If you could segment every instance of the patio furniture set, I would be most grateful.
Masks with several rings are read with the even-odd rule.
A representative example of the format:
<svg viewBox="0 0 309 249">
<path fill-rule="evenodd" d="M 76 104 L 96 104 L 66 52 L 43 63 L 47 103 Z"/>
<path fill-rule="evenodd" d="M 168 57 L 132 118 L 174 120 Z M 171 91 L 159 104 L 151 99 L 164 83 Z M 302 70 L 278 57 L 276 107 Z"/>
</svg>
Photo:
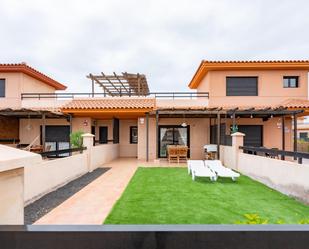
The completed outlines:
<svg viewBox="0 0 309 249">
<path fill-rule="evenodd" d="M 223 166 L 220 160 L 188 160 L 187 164 L 188 168 L 188 174 L 192 174 L 192 180 L 194 181 L 196 177 L 203 177 L 210 178 L 211 181 L 217 181 L 218 177 L 229 178 L 231 178 L 234 182 L 240 175 L 240 174 L 230 169 Z"/>
<path fill-rule="evenodd" d="M 173 162 L 177 162 L 178 163 L 181 161 L 187 161 L 188 157 L 188 146 L 180 145 L 168 145 L 167 148 L 168 161 L 169 163 Z"/>
</svg>

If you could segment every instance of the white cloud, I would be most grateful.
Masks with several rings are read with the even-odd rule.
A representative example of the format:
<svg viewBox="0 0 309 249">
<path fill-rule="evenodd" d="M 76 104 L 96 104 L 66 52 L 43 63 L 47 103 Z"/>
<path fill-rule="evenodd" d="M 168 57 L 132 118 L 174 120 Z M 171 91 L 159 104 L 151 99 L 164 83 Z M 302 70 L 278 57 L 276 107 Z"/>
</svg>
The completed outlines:
<svg viewBox="0 0 309 249">
<path fill-rule="evenodd" d="M 145 73 L 152 91 L 187 91 L 187 85 L 202 59 L 226 60 L 231 59 L 300 59 L 309 58 L 309 35 L 307 31 L 309 24 L 308 12 L 309 1 L 271 1 L 267 0 L 253 1 L 236 0 L 232 1 L 223 0 L 211 1 L 165 1 L 161 0 L 143 1 L 132 0 L 122 1 L 109 0 L 87 1 L 76 0 L 56 1 L 31 0 L 27 1 L 13 0 L 0 0 L 0 62 L 19 62 L 24 61 L 61 82 L 66 83 L 69 87 L 68 91 L 90 91 L 90 81 L 86 79 L 85 74 L 103 72 L 110 73 L 114 71 L 119 73 L 123 71 Z"/>
</svg>

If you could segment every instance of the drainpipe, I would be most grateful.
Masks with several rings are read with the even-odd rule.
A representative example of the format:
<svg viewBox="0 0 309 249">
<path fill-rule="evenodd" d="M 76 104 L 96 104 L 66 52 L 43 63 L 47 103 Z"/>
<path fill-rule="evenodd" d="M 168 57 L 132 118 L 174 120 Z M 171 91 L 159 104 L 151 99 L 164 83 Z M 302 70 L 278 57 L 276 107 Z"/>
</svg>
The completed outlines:
<svg viewBox="0 0 309 249">
<path fill-rule="evenodd" d="M 149 113 L 146 113 L 146 160 L 148 163 L 149 159 Z"/>
</svg>

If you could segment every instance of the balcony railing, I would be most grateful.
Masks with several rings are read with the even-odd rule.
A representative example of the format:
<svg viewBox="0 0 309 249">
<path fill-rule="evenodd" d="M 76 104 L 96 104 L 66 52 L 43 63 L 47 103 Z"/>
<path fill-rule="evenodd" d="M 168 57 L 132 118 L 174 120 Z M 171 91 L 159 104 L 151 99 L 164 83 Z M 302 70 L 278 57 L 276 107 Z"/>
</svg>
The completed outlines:
<svg viewBox="0 0 309 249">
<path fill-rule="evenodd" d="M 86 98 L 109 97 L 114 97 L 112 96 L 111 96 L 106 93 L 22 93 L 21 95 L 21 99 L 63 99 Z M 149 95 L 143 96 L 144 95 L 139 95 L 132 93 L 128 94 L 124 93 L 120 95 L 114 96 L 117 97 L 147 97 L 162 98 L 171 99 L 184 98 L 188 99 L 199 98 L 208 98 L 210 93 L 206 92 L 150 92 Z"/>
</svg>

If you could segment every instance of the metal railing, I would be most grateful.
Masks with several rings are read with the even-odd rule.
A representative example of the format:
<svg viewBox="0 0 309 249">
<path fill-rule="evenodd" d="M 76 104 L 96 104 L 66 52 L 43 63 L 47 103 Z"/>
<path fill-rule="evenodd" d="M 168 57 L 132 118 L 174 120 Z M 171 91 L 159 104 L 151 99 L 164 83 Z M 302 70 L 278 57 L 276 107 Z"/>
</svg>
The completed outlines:
<svg viewBox="0 0 309 249">
<path fill-rule="evenodd" d="M 84 98 L 107 97 L 111 97 L 113 96 L 106 94 L 108 93 L 22 93 L 21 95 L 21 99 L 65 99 Z M 132 93 L 124 93 L 120 95 L 115 95 L 115 97 L 144 97 L 165 98 L 169 99 L 186 98 L 192 99 L 195 98 L 209 98 L 209 93 L 207 92 L 151 92 L 147 95 L 140 95 Z"/>
<path fill-rule="evenodd" d="M 80 147 L 82 148 L 74 148 L 58 150 L 42 152 L 38 153 L 43 157 L 64 157 L 66 156 L 62 156 L 60 155 L 69 154 L 69 155 L 73 152 L 79 152 L 81 153 L 88 148 L 84 147 Z"/>
<path fill-rule="evenodd" d="M 249 152 L 253 154 L 257 155 L 257 153 L 264 153 L 265 157 L 279 158 L 280 155 L 281 157 L 281 159 L 284 160 L 286 156 L 291 157 L 292 157 L 296 160 L 297 159 L 299 164 L 302 164 L 302 158 L 309 159 L 309 153 L 302 152 L 298 152 L 288 151 L 276 149 L 269 149 L 261 147 L 245 146 L 239 146 L 240 149 L 247 153 Z"/>
<path fill-rule="evenodd" d="M 51 226 L 53 225 L 31 225 L 29 226 L 0 226 L 0 235 L 1 249 L 7 249 L 18 248 L 22 249 L 31 248 L 39 248 L 50 249 L 61 248 L 88 249 L 97 248 L 117 249 L 121 248 L 132 249 L 138 248 L 141 249 L 169 248 L 167 249 L 197 249 L 201 248 L 224 249 L 261 249 L 265 248 L 280 249 L 290 248 L 299 249 L 307 249 L 309 242 L 309 225 L 91 225 L 93 226 L 85 225 L 81 226 L 75 225 Z"/>
</svg>

